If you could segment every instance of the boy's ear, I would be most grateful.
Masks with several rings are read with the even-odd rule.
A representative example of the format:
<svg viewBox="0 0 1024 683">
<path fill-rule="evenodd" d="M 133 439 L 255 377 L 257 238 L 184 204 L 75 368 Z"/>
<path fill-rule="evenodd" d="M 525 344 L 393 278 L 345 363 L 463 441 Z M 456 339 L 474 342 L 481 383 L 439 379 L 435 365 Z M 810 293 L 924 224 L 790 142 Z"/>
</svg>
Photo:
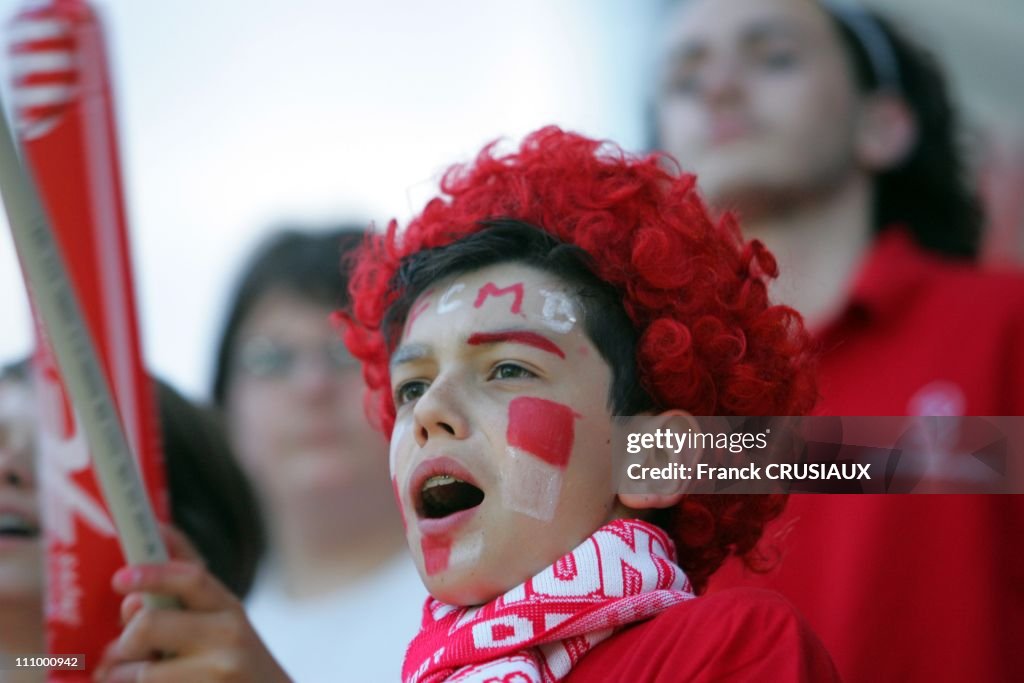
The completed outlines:
<svg viewBox="0 0 1024 683">
<path fill-rule="evenodd" d="M 906 101 L 901 96 L 885 93 L 868 96 L 863 103 L 857 127 L 856 138 L 856 151 L 860 164 L 865 168 L 876 173 L 883 172 L 899 165 L 908 157 L 917 142 L 919 133 L 917 120 Z"/>
<path fill-rule="evenodd" d="M 635 510 L 656 509 L 667 508 L 678 504 L 684 495 L 687 482 L 680 479 L 653 480 L 648 483 L 649 491 L 642 493 L 617 493 L 618 500 L 623 506 Z M 662 448 L 643 449 L 638 456 L 630 459 L 629 463 L 639 463 L 642 467 L 665 468 L 675 464 L 693 466 L 700 458 L 702 449 L 685 448 L 679 449 L 666 443 Z M 668 430 L 676 434 L 685 434 L 690 430 L 699 433 L 699 424 L 695 417 L 689 413 L 681 410 L 669 410 L 650 418 L 651 429 Z"/>
</svg>

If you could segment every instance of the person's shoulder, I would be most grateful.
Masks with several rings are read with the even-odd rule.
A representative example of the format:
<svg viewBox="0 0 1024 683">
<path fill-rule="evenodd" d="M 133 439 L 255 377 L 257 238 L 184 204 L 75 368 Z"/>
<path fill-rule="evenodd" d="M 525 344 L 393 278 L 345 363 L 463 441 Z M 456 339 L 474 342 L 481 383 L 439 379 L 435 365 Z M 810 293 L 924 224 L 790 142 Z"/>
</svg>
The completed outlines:
<svg viewBox="0 0 1024 683">
<path fill-rule="evenodd" d="M 757 644 L 762 640 L 774 642 L 777 637 L 814 637 L 804 618 L 792 604 L 780 594 L 772 591 L 754 588 L 733 588 L 708 594 L 665 611 L 656 618 L 658 629 L 668 632 L 688 628 L 693 621 L 701 622 L 701 629 L 707 633 L 715 633 L 714 638 L 740 638 L 744 643 Z"/>
<path fill-rule="evenodd" d="M 769 590 L 750 588 L 734 588 L 708 594 L 664 613 L 659 636 L 673 640 L 681 646 L 687 641 L 678 639 L 685 635 L 692 642 L 699 628 L 697 642 L 704 650 L 706 659 L 699 674 L 694 680 L 737 680 L 839 681 L 839 676 L 826 649 L 800 612 L 780 594 Z M 684 613 L 683 607 L 689 607 L 688 613 Z"/>
<path fill-rule="evenodd" d="M 765 589 L 746 587 L 738 587 L 716 591 L 702 595 L 700 598 L 676 607 L 688 606 L 695 614 L 701 611 L 732 615 L 741 620 L 757 615 L 771 619 L 780 623 L 802 618 L 794 606 L 780 593 Z M 664 614 L 668 618 L 673 610 L 667 610 Z M 675 614 L 671 617 L 678 618 Z"/>
<path fill-rule="evenodd" d="M 652 619 L 618 633 L 584 657 L 574 679 L 583 681 L 630 680 L 657 683 L 680 680 L 695 681 L 746 681 L 750 680 L 839 681 L 838 674 L 825 648 L 793 605 L 776 592 L 749 588 L 735 588 L 706 595 L 672 607 Z"/>
<path fill-rule="evenodd" d="M 1024 307 L 1024 270 L 1006 267 L 989 267 L 969 262 L 952 261 L 933 257 L 930 261 L 929 291 L 931 295 L 941 297 L 949 302 L 970 306 L 982 305 L 989 308 L 1021 311 Z"/>
</svg>

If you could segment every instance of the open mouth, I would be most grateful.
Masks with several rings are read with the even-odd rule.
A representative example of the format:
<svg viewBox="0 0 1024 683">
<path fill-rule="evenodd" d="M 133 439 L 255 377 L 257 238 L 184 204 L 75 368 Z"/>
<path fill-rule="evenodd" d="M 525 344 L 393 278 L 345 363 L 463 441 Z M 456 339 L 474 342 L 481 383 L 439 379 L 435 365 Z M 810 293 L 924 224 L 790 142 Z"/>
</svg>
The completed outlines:
<svg viewBox="0 0 1024 683">
<path fill-rule="evenodd" d="M 419 493 L 418 513 L 421 518 L 432 519 L 439 519 L 480 505 L 486 495 L 479 487 L 449 474 L 437 474 L 426 479 L 423 483 Z"/>
<path fill-rule="evenodd" d="M 33 539 L 39 536 L 40 531 L 39 527 L 28 518 L 22 515 L 15 513 L 5 512 L 0 514 L 0 539 L 8 538 Z"/>
</svg>

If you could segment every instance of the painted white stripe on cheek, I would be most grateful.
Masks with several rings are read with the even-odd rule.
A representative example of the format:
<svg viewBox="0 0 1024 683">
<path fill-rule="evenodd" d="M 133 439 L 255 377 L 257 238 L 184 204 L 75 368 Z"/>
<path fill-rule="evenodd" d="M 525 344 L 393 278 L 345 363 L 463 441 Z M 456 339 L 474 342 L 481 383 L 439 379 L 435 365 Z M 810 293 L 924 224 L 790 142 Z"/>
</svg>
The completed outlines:
<svg viewBox="0 0 1024 683">
<path fill-rule="evenodd" d="M 558 505 L 562 484 L 562 469 L 550 464 L 523 450 L 512 447 L 506 447 L 507 468 L 501 481 L 502 500 L 510 510 L 544 521 L 549 521 L 553 518 Z"/>
</svg>

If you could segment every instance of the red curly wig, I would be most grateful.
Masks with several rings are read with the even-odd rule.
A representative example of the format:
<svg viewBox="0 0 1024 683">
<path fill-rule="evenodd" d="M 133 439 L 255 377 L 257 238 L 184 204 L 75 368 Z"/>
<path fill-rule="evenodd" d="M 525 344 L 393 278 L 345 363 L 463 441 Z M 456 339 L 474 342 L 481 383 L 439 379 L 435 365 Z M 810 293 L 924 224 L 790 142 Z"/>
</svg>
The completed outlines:
<svg viewBox="0 0 1024 683">
<path fill-rule="evenodd" d="M 640 334 L 636 362 L 641 384 L 659 409 L 681 408 L 695 415 L 800 415 L 810 411 L 816 396 L 807 335 L 797 312 L 768 302 L 766 280 L 777 275 L 776 259 L 757 241 L 745 243 L 731 214 L 714 221 L 696 192 L 694 176 L 668 172 L 663 156 L 632 157 L 614 146 L 548 126 L 526 137 L 518 151 L 500 155 L 494 142 L 483 149 L 472 164 L 452 166 L 441 179 L 442 196 L 432 199 L 402 234 L 393 220 L 384 234 L 368 237 L 350 278 L 351 310 L 340 313 L 347 346 L 363 364 L 369 407 L 389 435 L 396 419 L 389 378 L 389 350 L 382 323 L 389 308 L 400 296 L 393 283 L 403 259 L 422 250 L 442 247 L 485 228 L 481 220 L 513 219 L 538 226 L 562 242 L 580 247 L 591 256 L 595 275 L 620 290 L 625 311 Z M 766 523 L 783 511 L 784 496 L 692 495 L 660 518 L 677 544 L 680 563 L 698 590 L 732 551 L 752 565 L 757 559 L 755 548 Z"/>
</svg>

